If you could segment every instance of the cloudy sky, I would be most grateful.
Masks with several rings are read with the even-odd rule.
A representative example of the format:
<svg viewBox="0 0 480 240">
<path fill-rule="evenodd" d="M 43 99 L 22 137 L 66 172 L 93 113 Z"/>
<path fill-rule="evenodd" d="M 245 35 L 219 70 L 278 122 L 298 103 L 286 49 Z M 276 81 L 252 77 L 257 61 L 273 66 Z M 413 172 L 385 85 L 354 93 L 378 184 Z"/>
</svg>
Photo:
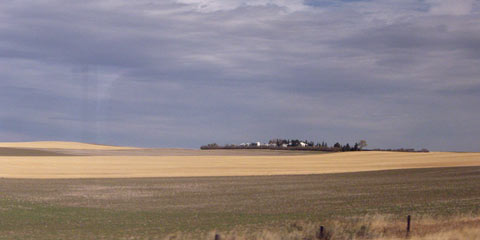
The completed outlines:
<svg viewBox="0 0 480 240">
<path fill-rule="evenodd" d="M 205 143 L 237 143 L 256 140 L 264 141 L 277 137 L 347 142 L 366 139 L 370 147 L 389 148 L 410 147 L 434 150 L 480 151 L 480 2 L 475 0 L 204 0 L 122 1 L 118 0 L 66 1 L 47 0 L 41 1 L 3 0 L 0 6 L 0 141 L 63 140 L 154 147 L 181 147 L 196 148 Z"/>
</svg>

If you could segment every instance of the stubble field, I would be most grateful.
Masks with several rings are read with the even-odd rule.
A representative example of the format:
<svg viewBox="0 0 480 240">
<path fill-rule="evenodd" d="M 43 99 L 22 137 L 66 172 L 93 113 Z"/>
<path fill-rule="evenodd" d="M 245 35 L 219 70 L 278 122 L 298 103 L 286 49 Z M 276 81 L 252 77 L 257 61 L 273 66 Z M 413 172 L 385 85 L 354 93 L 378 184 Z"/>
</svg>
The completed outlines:
<svg viewBox="0 0 480 240">
<path fill-rule="evenodd" d="M 16 148 L 16 156 L 0 156 L 0 177 L 9 178 L 125 178 L 145 177 L 244 176 L 338 173 L 395 169 L 447 167 L 480 166 L 480 153 L 459 153 L 443 152 L 421 153 L 383 152 L 352 152 L 323 154 L 318 152 L 288 151 L 259 150 L 255 151 L 247 150 L 212 150 L 208 151 L 175 149 L 141 149 L 77 143 L 54 142 L 38 143 L 18 143 L 0 144 L 0 151 L 9 152 Z M 36 156 L 30 151 L 36 151 L 40 154 Z M 35 148 L 24 148 L 30 145 Z"/>
<path fill-rule="evenodd" d="M 397 153 L 375 152 L 323 154 L 275 152 L 247 152 L 221 156 L 206 152 L 201 156 L 194 156 L 195 150 L 169 150 L 168 155 L 151 156 L 161 150 L 149 150 L 149 155 L 137 149 L 93 149 L 39 148 L 29 149 L 29 154 L 17 155 L 27 148 L 1 145 L 11 156 L 0 156 L 0 223 L 0 239 L 213 239 L 213 234 L 218 233 L 229 239 L 314 239 L 319 225 L 324 225 L 332 239 L 392 239 L 405 237 L 405 215 L 413 215 L 414 222 L 411 238 L 452 239 L 444 236 L 467 236 L 471 239 L 480 238 L 480 232 L 473 232 L 480 227 L 480 159 L 478 153 Z M 44 152 L 72 155 L 80 151 L 84 156 L 52 156 Z M 84 155 L 101 152 L 103 156 L 86 156 Z M 125 151 L 125 156 L 118 156 L 118 151 Z M 31 156 L 39 150 L 42 156 Z"/>
<path fill-rule="evenodd" d="M 368 215 L 384 215 L 395 222 L 409 214 L 414 216 L 414 220 L 426 216 L 437 219 L 446 217 L 470 215 L 477 216 L 480 209 L 480 166 L 459 168 L 417 169 L 331 174 L 278 176 L 166 178 L 98 179 L 0 179 L 2 195 L 0 202 L 0 239 L 161 239 L 171 234 L 202 236 L 216 230 L 220 233 L 239 232 L 259 233 L 266 229 L 273 232 L 296 231 L 292 224 L 321 224 L 333 228 L 335 220 L 351 221 L 356 217 L 362 218 Z M 392 229 L 392 236 L 404 234 L 404 224 Z M 349 230 L 353 232 L 360 230 L 359 226 Z M 416 225 L 416 231 L 421 231 Z"/>
</svg>

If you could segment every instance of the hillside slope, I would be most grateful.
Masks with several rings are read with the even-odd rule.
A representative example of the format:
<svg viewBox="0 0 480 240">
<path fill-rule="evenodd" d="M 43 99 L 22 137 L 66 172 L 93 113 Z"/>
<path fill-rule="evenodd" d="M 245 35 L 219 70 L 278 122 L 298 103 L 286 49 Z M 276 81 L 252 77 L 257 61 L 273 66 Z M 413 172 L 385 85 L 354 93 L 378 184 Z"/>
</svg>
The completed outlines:
<svg viewBox="0 0 480 240">
<path fill-rule="evenodd" d="M 94 144 L 84 143 L 78 142 L 56 141 L 36 141 L 34 142 L 0 142 L 0 147 L 9 148 L 21 148 L 44 149 L 78 149 L 101 150 L 112 150 L 133 149 L 137 149 L 133 147 L 128 147 L 114 146 Z"/>
</svg>

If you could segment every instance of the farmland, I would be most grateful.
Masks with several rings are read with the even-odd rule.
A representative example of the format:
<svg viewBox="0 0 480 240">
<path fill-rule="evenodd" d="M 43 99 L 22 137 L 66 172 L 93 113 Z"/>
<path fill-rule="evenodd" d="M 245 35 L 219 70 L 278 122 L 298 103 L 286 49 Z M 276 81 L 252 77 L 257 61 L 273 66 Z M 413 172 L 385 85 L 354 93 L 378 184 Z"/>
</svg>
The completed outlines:
<svg viewBox="0 0 480 240">
<path fill-rule="evenodd" d="M 441 152 L 419 153 L 384 152 L 362 152 L 324 153 L 300 151 L 248 150 L 212 150 L 206 151 L 178 149 L 140 149 L 99 145 L 67 143 L 48 143 L 32 143 L 33 148 L 25 148 L 26 144 L 0 144 L 0 149 L 11 149 L 15 146 L 17 150 L 3 150 L 11 154 L 0 157 L 0 177 L 11 178 L 111 178 L 163 177 L 238 176 L 249 176 L 334 173 L 368 171 L 396 169 L 448 167 L 480 166 L 480 153 L 461 153 Z M 34 157 L 35 152 L 42 153 Z"/>
<path fill-rule="evenodd" d="M 279 176 L 215 177 L 147 178 L 117 179 L 0 179 L 2 193 L 0 213 L 0 238 L 44 239 L 63 238 L 74 239 L 97 238 L 160 238 L 174 232 L 208 232 L 214 230 L 225 232 L 235 229 L 247 229 L 254 231 L 264 228 L 283 228 L 295 221 L 327 222 L 332 219 L 345 218 L 370 214 L 386 214 L 396 218 L 402 218 L 408 214 L 419 216 L 451 216 L 480 213 L 480 167 L 463 167 L 459 168 L 441 168 L 398 170 L 352 173 Z"/>
<path fill-rule="evenodd" d="M 404 237 L 405 215 L 412 215 L 414 220 L 412 239 L 425 235 L 446 236 L 443 231 L 456 231 L 451 234 L 479 237 L 480 233 L 472 231 L 480 226 L 480 158 L 478 153 L 435 153 L 356 152 L 324 154 L 259 151 L 202 151 L 183 149 L 141 149 L 88 145 L 76 148 L 37 144 L 35 148 L 0 144 L 4 154 L 0 159 L 0 239 L 162 239 L 166 237 L 177 237 L 181 239 L 210 238 L 215 231 L 223 236 L 268 239 L 278 239 L 285 236 L 289 239 L 311 238 L 320 224 L 334 232 L 337 239 L 368 238 Z"/>
</svg>

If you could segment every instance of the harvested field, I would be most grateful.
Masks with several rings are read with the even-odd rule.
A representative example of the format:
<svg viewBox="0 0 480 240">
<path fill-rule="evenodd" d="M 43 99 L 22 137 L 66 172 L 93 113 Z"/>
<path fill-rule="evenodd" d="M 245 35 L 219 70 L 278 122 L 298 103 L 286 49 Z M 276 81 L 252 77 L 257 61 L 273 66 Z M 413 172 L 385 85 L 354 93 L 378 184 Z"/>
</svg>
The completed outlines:
<svg viewBox="0 0 480 240">
<path fill-rule="evenodd" d="M 354 220 L 368 216 L 385 216 L 388 236 L 395 238 L 403 234 L 406 215 L 411 214 L 413 218 L 413 237 L 441 232 L 443 226 L 458 226 L 447 230 L 457 229 L 460 233 L 463 227 L 478 227 L 478 215 L 480 211 L 480 167 L 413 169 L 350 173 L 311 175 L 232 177 L 149 178 L 117 179 L 0 179 L 2 194 L 0 201 L 0 239 L 161 239 L 169 234 L 185 239 L 202 238 L 216 231 L 225 236 L 240 236 L 244 233 L 263 239 L 279 239 L 274 236 L 283 236 L 287 239 L 302 239 L 301 236 L 312 236 L 313 230 L 320 225 L 326 226 L 329 231 L 335 230 L 338 236 L 348 236 L 343 239 L 356 235 L 369 220 Z M 454 216 L 470 216 L 475 216 L 466 222 Z M 379 235 L 383 228 L 367 228 Z M 426 217 L 440 222 L 419 221 Z"/>
<path fill-rule="evenodd" d="M 415 223 L 411 239 L 451 239 L 450 236 L 466 236 L 472 239 L 480 238 L 480 232 L 475 230 L 480 224 L 480 153 L 458 153 L 352 152 L 323 154 L 318 152 L 255 150 L 219 150 L 205 151 L 182 149 L 147 149 L 71 143 L 42 142 L 33 144 L 0 144 L 0 239 L 160 239 L 173 237 L 177 239 L 212 239 L 216 232 L 229 239 L 313 239 L 315 230 L 321 225 L 327 227 L 333 239 L 403 239 L 404 217 L 413 214 Z"/>
<path fill-rule="evenodd" d="M 279 150 L 257 149 L 250 149 L 244 150 L 240 149 L 224 150 L 205 150 L 193 149 L 171 148 L 144 148 L 126 147 L 91 144 L 76 142 L 42 141 L 44 142 L 0 142 L 0 149 L 14 149 L 18 150 L 12 153 L 4 151 L 0 151 L 0 156 L 46 156 L 41 152 L 46 151 L 50 153 L 60 155 L 98 156 L 292 156 L 318 154 L 323 154 L 326 152 L 312 151 L 301 151 Z M 34 155 L 35 151 L 37 151 L 38 155 Z"/>
<path fill-rule="evenodd" d="M 346 153 L 289 155 L 267 156 L 129 156 L 37 156 L 32 157 L 26 156 L 10 156 L 0 157 L 0 177 L 11 178 L 85 178 L 162 177 L 215 176 L 243 176 L 266 175 L 313 174 L 350 172 L 415 168 L 453 167 L 466 166 L 480 166 L 480 153 L 454 153 L 442 152 L 420 153 L 385 152 L 344 152 Z"/>
<path fill-rule="evenodd" d="M 138 149 L 106 150 L 90 149 L 47 149 L 50 151 L 62 154 L 92 156 L 294 156 L 303 155 L 322 154 L 326 154 L 325 152 L 313 151 L 301 151 L 279 150 L 264 150 L 260 149 L 236 150 L 203 150 L 191 149 L 157 148 L 140 148 Z"/>
<path fill-rule="evenodd" d="M 0 147 L 17 148 L 22 148 L 45 149 L 76 149 L 99 150 L 112 150 L 133 149 L 137 149 L 133 147 L 127 147 L 115 146 L 95 144 L 83 143 L 77 142 L 55 141 L 38 141 L 36 142 L 0 142 Z"/>
<path fill-rule="evenodd" d="M 53 151 L 43 150 L 33 149 L 13 148 L 0 147 L 0 157 L 3 156 L 69 156 L 70 154 Z"/>
</svg>

